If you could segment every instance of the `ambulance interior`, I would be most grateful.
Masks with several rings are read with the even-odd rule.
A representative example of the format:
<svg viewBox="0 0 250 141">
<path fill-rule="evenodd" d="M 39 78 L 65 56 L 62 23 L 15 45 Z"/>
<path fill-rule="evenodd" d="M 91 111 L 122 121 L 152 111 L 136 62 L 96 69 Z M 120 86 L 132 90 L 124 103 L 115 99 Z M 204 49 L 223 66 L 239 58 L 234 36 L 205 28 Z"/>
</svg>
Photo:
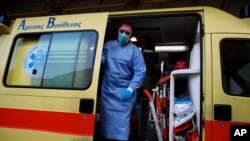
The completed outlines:
<svg viewBox="0 0 250 141">
<path fill-rule="evenodd" d="M 131 23 L 134 27 L 133 33 L 132 37 L 136 37 L 137 41 L 131 41 L 140 48 L 143 54 L 147 68 L 146 77 L 142 86 L 138 91 L 137 105 L 132 115 L 131 122 L 130 140 L 159 140 L 160 136 L 157 136 L 157 131 L 154 124 L 151 112 L 151 108 L 148 103 L 149 102 L 143 91 L 146 89 L 156 98 L 159 94 L 161 104 L 166 103 L 164 107 L 160 107 L 161 111 L 158 111 L 157 103 L 154 100 L 156 112 L 160 117 L 157 122 L 160 126 L 161 132 L 167 132 L 160 138 L 164 139 L 168 138 L 171 140 L 182 137 L 185 138 L 183 131 L 187 132 L 196 128 L 196 131 L 200 132 L 200 109 L 201 105 L 200 98 L 200 86 L 200 59 L 201 61 L 200 53 L 201 43 L 200 38 L 201 34 L 200 17 L 196 15 L 178 14 L 180 15 L 139 16 L 141 17 L 130 16 L 116 17 L 110 17 L 108 21 L 106 30 L 105 41 L 117 39 L 117 31 L 120 24 L 126 22 Z M 187 99 L 191 100 L 193 111 L 189 109 L 186 114 L 192 114 L 192 120 L 188 119 L 177 119 L 182 117 L 175 116 L 182 113 L 174 113 L 174 107 L 178 107 L 176 104 L 177 98 L 180 103 Z M 181 123 L 175 123 L 182 120 L 184 124 L 187 120 L 189 123 L 188 128 L 181 130 Z M 99 93 L 100 96 L 101 83 L 102 78 L 100 78 Z M 160 78 L 165 78 L 163 82 L 159 84 Z M 169 136 L 169 131 L 174 134 Z M 100 74 L 102 77 L 103 71 L 102 69 Z M 166 99 L 165 103 L 162 99 Z M 170 76 L 171 72 L 174 74 Z M 97 107 L 97 113 L 99 111 Z M 176 124 L 180 124 L 177 127 Z"/>
</svg>

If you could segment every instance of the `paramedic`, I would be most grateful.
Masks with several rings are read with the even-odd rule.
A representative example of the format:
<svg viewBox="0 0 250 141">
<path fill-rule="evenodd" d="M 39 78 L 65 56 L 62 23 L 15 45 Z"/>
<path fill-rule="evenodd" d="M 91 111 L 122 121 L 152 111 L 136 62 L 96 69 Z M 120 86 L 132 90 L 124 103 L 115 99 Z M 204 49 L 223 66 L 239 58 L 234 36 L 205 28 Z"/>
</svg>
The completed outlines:
<svg viewBox="0 0 250 141">
<path fill-rule="evenodd" d="M 146 67 L 143 56 L 141 52 L 137 46 L 130 41 L 131 36 L 133 28 L 131 24 L 125 23 L 121 24 L 118 30 L 118 36 L 117 40 L 107 41 L 104 46 L 102 58 L 102 62 L 104 69 L 104 73 L 102 85 L 100 114 L 101 130 L 103 137 L 107 139 L 116 140 L 128 140 L 129 136 L 130 128 L 130 119 L 131 113 L 136 101 L 137 95 L 137 89 L 141 86 L 145 76 L 146 71 Z"/>
</svg>

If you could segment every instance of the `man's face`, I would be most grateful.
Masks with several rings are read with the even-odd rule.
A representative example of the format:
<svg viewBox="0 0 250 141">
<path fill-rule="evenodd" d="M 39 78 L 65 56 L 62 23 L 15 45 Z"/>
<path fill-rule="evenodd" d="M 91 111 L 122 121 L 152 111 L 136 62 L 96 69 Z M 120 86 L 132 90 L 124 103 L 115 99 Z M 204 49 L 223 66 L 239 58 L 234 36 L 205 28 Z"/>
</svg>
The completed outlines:
<svg viewBox="0 0 250 141">
<path fill-rule="evenodd" d="M 119 44 L 123 46 L 127 44 L 129 41 L 131 37 L 132 32 L 132 28 L 131 27 L 124 24 L 124 25 L 121 26 L 118 30 L 118 40 Z"/>
<path fill-rule="evenodd" d="M 123 34 L 125 34 L 129 39 L 131 37 L 132 31 L 131 27 L 126 25 L 122 25 L 118 30 L 118 33 Z"/>
</svg>

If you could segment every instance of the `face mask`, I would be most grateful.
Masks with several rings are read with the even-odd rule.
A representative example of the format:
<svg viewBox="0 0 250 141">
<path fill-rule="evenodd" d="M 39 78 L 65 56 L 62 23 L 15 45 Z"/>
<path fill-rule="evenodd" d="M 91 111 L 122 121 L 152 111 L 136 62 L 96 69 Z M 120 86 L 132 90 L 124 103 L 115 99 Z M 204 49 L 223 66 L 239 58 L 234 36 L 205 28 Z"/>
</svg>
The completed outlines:
<svg viewBox="0 0 250 141">
<path fill-rule="evenodd" d="M 118 36 L 118 40 L 120 45 L 125 45 L 128 41 L 128 36 L 124 34 L 119 33 Z"/>
</svg>

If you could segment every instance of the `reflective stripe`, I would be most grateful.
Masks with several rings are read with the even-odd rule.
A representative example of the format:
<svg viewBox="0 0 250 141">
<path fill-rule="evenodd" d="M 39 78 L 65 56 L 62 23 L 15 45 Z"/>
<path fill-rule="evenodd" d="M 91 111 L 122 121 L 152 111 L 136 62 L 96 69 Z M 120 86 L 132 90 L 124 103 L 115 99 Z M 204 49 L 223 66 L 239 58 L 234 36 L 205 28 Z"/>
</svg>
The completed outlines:
<svg viewBox="0 0 250 141">
<path fill-rule="evenodd" d="M 0 108 L 0 127 L 9 128 L 21 129 L 30 130 L 36 130 L 50 132 L 75 135 L 89 136 L 93 136 L 94 134 L 94 129 L 95 115 L 93 114 L 68 113 L 64 112 L 43 111 L 35 110 L 17 109 L 5 108 Z"/>
<path fill-rule="evenodd" d="M 205 123 L 205 141 L 229 141 L 230 139 L 230 125 L 250 125 L 250 122 L 237 122 L 221 121 L 215 121 L 207 120 Z"/>
</svg>

